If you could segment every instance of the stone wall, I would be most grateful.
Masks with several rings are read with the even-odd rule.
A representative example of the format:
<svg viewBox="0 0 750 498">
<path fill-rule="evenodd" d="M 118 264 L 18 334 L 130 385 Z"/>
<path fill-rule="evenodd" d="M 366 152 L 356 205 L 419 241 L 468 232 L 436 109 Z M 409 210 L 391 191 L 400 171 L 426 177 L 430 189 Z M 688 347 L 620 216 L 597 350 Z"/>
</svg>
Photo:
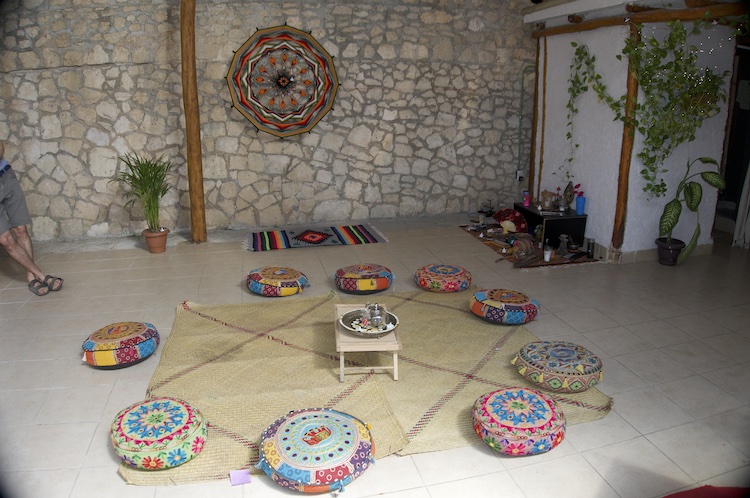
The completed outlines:
<svg viewBox="0 0 750 498">
<path fill-rule="evenodd" d="M 535 43 L 519 15 L 527 0 L 286 1 L 272 2 L 196 0 L 197 67 L 207 228 L 237 229 L 298 223 L 418 216 L 472 211 L 488 199 L 500 207 L 520 198 L 521 184 L 515 181 L 516 168 L 527 169 L 533 94 L 533 73 L 523 69 L 534 63 Z M 139 207 L 125 208 L 120 185 L 109 182 L 122 165 L 116 158 L 128 152 L 170 158 L 177 166 L 173 189 L 163 201 L 162 223 L 174 230 L 189 230 L 190 223 L 180 59 L 179 1 L 59 0 L 5 2 L 0 9 L 0 79 L 0 140 L 6 140 L 6 156 L 22 180 L 33 219 L 35 240 L 62 240 L 129 235 L 146 227 Z M 333 57 L 341 84 L 333 108 L 310 133 L 282 139 L 258 131 L 232 106 L 225 78 L 233 53 L 256 29 L 285 24 L 310 32 Z"/>
</svg>

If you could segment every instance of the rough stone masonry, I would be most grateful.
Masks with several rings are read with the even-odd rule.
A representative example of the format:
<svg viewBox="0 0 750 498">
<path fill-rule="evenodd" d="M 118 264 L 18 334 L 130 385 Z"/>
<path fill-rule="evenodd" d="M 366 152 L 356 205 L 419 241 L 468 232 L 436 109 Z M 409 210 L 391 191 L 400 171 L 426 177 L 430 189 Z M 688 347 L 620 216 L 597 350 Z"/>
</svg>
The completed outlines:
<svg viewBox="0 0 750 498">
<path fill-rule="evenodd" d="M 520 15 L 525 0 L 446 0 L 285 2 L 197 1 L 195 25 L 206 219 L 208 229 L 236 229 L 328 221 L 420 216 L 474 211 L 488 199 L 500 207 L 519 199 L 523 186 L 515 181 L 515 169 L 528 167 L 534 74 L 522 70 L 534 61 L 535 43 Z M 36 240 L 68 240 L 138 234 L 146 225 L 139 205 L 125 210 L 122 186 L 109 182 L 123 165 L 116 159 L 127 152 L 164 157 L 176 163 L 174 188 L 163 201 L 162 223 L 173 230 L 189 230 L 189 207 L 181 75 L 179 1 L 66 0 L 31 0 L 5 3 L 0 8 L 2 103 L 0 110 L 0 139 L 6 141 L 6 155 L 21 179 L 33 218 L 33 235 Z M 333 108 L 310 133 L 282 139 L 258 131 L 232 106 L 225 78 L 233 53 L 256 29 L 285 24 L 310 32 L 333 57 L 341 84 Z"/>
</svg>

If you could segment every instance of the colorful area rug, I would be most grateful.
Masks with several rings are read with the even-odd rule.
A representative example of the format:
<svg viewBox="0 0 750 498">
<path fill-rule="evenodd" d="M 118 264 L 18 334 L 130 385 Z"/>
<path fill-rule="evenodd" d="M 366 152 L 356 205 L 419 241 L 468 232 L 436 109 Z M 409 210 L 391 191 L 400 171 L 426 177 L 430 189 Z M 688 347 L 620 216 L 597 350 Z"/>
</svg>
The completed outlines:
<svg viewBox="0 0 750 498">
<path fill-rule="evenodd" d="M 296 229 L 285 229 L 254 232 L 250 234 L 244 244 L 245 248 L 251 251 L 263 251 L 304 247 L 338 246 L 343 245 L 368 244 L 388 241 L 376 228 L 369 225 L 350 225 L 345 226 L 320 227 Z"/>
<path fill-rule="evenodd" d="M 175 321 L 145 397 L 172 396 L 186 401 L 201 411 L 208 421 L 208 435 L 205 448 L 197 458 L 175 468 L 151 472 L 121 466 L 120 473 L 128 483 L 142 485 L 171 485 L 200 481 L 226 479 L 231 470 L 249 469 L 255 473 L 261 432 L 275 420 L 294 409 L 327 407 L 350 414 L 370 424 L 378 458 L 395 453 L 402 455 L 481 444 L 472 427 L 471 412 L 474 401 L 483 394 L 503 388 L 522 386 L 533 388 L 509 362 L 524 344 L 537 340 L 526 328 L 491 324 L 472 314 L 467 305 L 469 291 L 446 294 L 418 291 L 411 293 L 391 293 L 377 298 L 401 320 L 398 330 L 403 346 L 399 361 L 399 381 L 394 381 L 390 373 L 346 374 L 344 383 L 339 382 L 339 358 L 335 349 L 334 325 L 335 303 L 364 303 L 362 296 L 343 299 L 335 294 L 312 298 L 292 297 L 265 303 L 211 306 L 186 302 L 177 309 Z M 548 394 L 560 404 L 570 425 L 603 418 L 611 409 L 613 400 L 594 388 L 580 394 Z M 347 366 L 391 365 L 389 353 L 346 353 Z"/>
</svg>

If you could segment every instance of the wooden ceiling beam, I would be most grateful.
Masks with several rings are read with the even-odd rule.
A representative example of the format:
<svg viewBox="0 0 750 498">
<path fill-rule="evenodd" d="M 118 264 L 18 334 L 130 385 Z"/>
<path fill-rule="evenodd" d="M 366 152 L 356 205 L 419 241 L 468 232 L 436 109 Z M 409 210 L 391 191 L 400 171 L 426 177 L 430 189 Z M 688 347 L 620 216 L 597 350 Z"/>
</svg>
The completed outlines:
<svg viewBox="0 0 750 498">
<path fill-rule="evenodd" d="M 621 26 L 630 23 L 651 23 L 675 21 L 689 21 L 707 18 L 712 19 L 735 16 L 750 13 L 750 5 L 744 3 L 730 3 L 676 10 L 662 9 L 632 13 L 625 15 L 596 19 L 586 20 L 576 24 L 541 29 L 533 32 L 532 37 L 537 38 L 561 34 L 589 31 L 605 27 Z"/>
</svg>

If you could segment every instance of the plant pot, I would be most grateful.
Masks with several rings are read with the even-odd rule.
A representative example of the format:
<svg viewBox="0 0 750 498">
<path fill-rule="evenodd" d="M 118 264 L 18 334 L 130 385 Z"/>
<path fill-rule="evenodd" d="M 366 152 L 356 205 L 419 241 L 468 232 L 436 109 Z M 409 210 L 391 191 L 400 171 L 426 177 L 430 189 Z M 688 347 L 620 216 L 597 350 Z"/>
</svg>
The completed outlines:
<svg viewBox="0 0 750 498">
<path fill-rule="evenodd" d="M 161 253 L 166 251 L 167 236 L 170 231 L 168 228 L 162 228 L 157 232 L 151 231 L 147 229 L 143 230 L 142 235 L 144 236 L 150 253 Z"/>
<path fill-rule="evenodd" d="M 663 265 L 672 266 L 676 265 L 678 256 L 685 246 L 684 242 L 678 239 L 673 238 L 668 242 L 666 236 L 655 240 L 657 247 L 658 262 Z"/>
</svg>

